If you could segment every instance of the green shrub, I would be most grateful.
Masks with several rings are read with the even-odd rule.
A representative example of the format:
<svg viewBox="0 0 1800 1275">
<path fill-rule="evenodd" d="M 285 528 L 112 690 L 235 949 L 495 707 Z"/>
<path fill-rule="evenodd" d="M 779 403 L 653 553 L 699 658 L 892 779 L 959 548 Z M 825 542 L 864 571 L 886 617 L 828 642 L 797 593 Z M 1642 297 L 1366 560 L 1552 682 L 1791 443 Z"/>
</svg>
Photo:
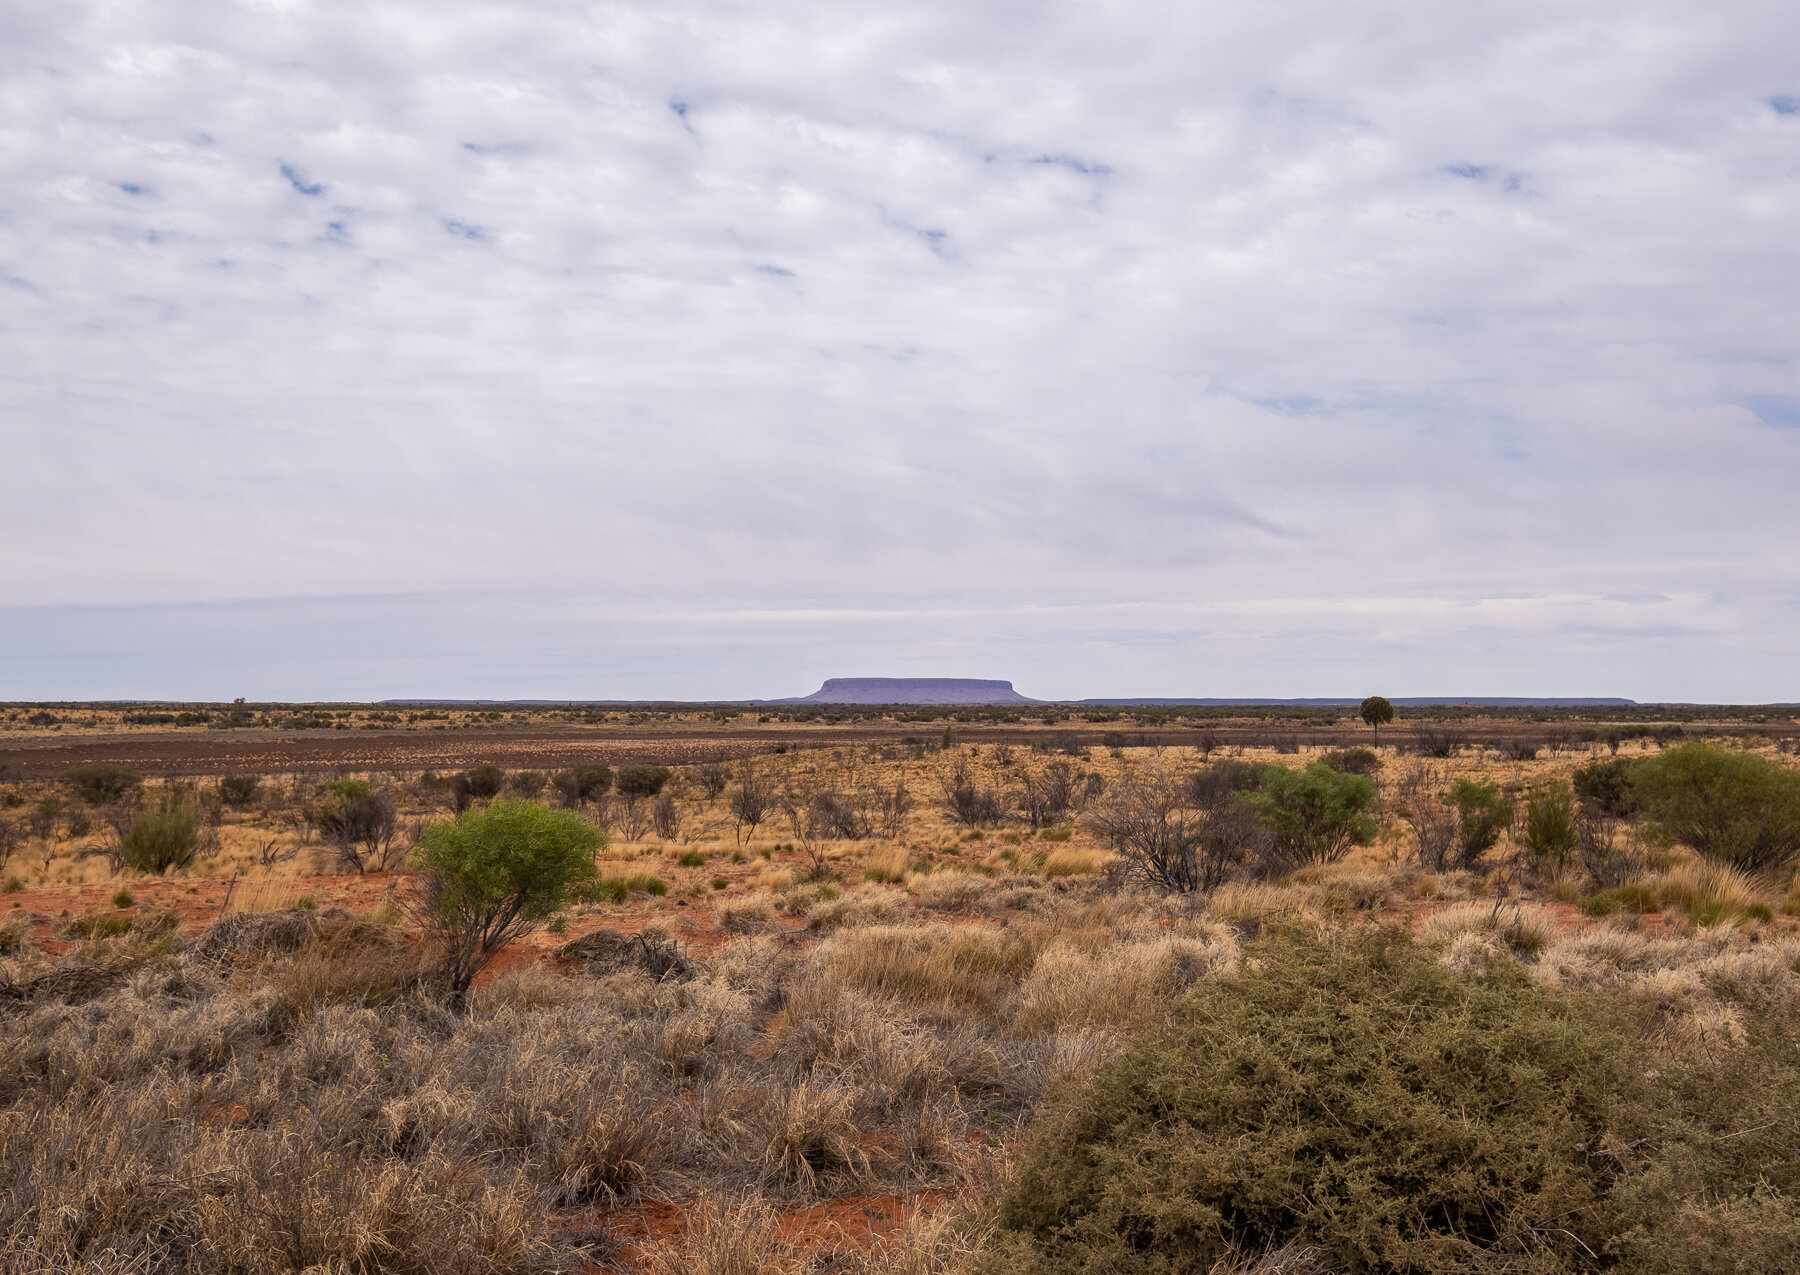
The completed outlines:
<svg viewBox="0 0 1800 1275">
<path fill-rule="evenodd" d="M 723 877 L 716 877 L 711 880 L 711 886 L 714 891 L 722 891 L 729 888 L 730 883 L 728 879 Z"/>
<path fill-rule="evenodd" d="M 1376 801 L 1376 787 L 1366 776 L 1343 773 L 1317 761 L 1299 772 L 1277 764 L 1261 768 L 1261 791 L 1244 796 L 1273 834 L 1273 868 L 1289 868 L 1311 863 L 1330 863 L 1340 858 L 1353 846 L 1371 842 L 1377 826 L 1369 813 Z"/>
<path fill-rule="evenodd" d="M 461 804 L 470 799 L 486 800 L 496 797 L 502 789 L 505 779 L 505 772 L 495 765 L 480 765 L 464 771 L 452 777 L 453 790 Z"/>
<path fill-rule="evenodd" d="M 120 858 L 122 865 L 133 871 L 159 874 L 188 867 L 198 853 L 200 824 L 199 813 L 195 805 L 169 796 L 157 805 L 137 813 L 122 839 Z"/>
<path fill-rule="evenodd" d="M 1000 1201 L 985 1270 L 1056 1275 L 1196 1275 L 1287 1246 L 1316 1248 L 1314 1268 L 1347 1273 L 1786 1270 L 1800 1253 L 1800 1140 L 1789 1112 L 1800 1095 L 1800 1064 L 1792 1034 L 1772 1011 L 1751 1024 L 1752 1047 L 1726 1052 L 1718 1063 L 1655 1061 L 1592 1000 L 1534 983 L 1506 962 L 1483 974 L 1453 970 L 1397 928 L 1368 926 L 1332 933 L 1278 931 L 1258 940 L 1235 975 L 1202 981 L 1188 997 L 1160 1007 L 1124 1056 L 1056 1089 L 1029 1132 L 1019 1173 Z"/>
<path fill-rule="evenodd" d="M 632 892 L 644 892 L 659 897 L 667 895 L 667 885 L 662 879 L 648 874 L 632 874 L 624 877 L 598 877 L 591 881 L 579 883 L 571 888 L 571 898 L 579 902 L 625 904 Z"/>
<path fill-rule="evenodd" d="M 1592 916 L 1612 915 L 1622 910 L 1645 914 L 1661 912 L 1664 902 L 1656 889 L 1648 885 L 1632 883 L 1603 891 L 1584 900 L 1578 905 L 1581 911 Z"/>
<path fill-rule="evenodd" d="M 658 796 L 673 773 L 666 767 L 640 763 L 630 763 L 619 767 L 614 779 L 615 790 L 622 796 L 629 798 L 642 798 Z"/>
<path fill-rule="evenodd" d="M 260 787 L 261 781 L 260 777 L 255 775 L 227 775 L 220 778 L 218 785 L 220 798 L 233 809 L 240 809 L 254 799 Z"/>
<path fill-rule="evenodd" d="M 694 850 L 689 850 L 680 855 L 677 860 L 678 866 L 687 867 L 703 867 L 706 861 L 705 857 L 701 852 Z"/>
<path fill-rule="evenodd" d="M 1459 840 L 1462 862 L 1473 863 L 1494 846 L 1511 821 L 1513 808 L 1495 783 L 1460 778 L 1452 787 L 1450 799 L 1457 811 Z"/>
<path fill-rule="evenodd" d="M 111 903 L 115 909 L 126 909 L 134 906 L 135 900 L 128 889 L 121 888 L 112 896 Z"/>
<path fill-rule="evenodd" d="M 144 777 L 136 771 L 122 764 L 101 762 L 74 766 L 64 772 L 62 778 L 83 800 L 92 805 L 100 805 L 115 801 L 139 787 Z"/>
<path fill-rule="evenodd" d="M 1380 771 L 1382 762 L 1378 754 L 1372 749 L 1361 747 L 1353 747 L 1345 749 L 1329 751 L 1320 758 L 1320 762 L 1342 773 L 1372 776 Z"/>
<path fill-rule="evenodd" d="M 1614 758 L 1579 768 L 1572 775 L 1574 791 L 1583 802 L 1604 814 L 1617 818 L 1627 818 L 1636 812 L 1636 802 L 1631 789 L 1631 774 L 1636 763 L 1629 759 Z"/>
<path fill-rule="evenodd" d="M 89 913 L 73 918 L 64 928 L 63 933 L 69 937 L 91 939 L 121 937 L 132 930 L 135 917 L 110 916 L 94 913 Z"/>
<path fill-rule="evenodd" d="M 1568 785 L 1558 782 L 1549 782 L 1534 786 L 1527 794 L 1524 844 L 1541 865 L 1560 872 L 1575 851 L 1579 838 L 1572 793 Z"/>
<path fill-rule="evenodd" d="M 1639 763 L 1631 773 L 1631 794 L 1667 835 L 1706 856 L 1750 871 L 1786 866 L 1800 856 L 1800 775 L 1755 754 L 1690 741 Z"/>
<path fill-rule="evenodd" d="M 504 947 L 561 908 L 569 898 L 571 887 L 595 877 L 594 852 L 608 843 L 606 834 L 573 812 L 526 801 L 496 800 L 489 806 L 428 827 L 420 837 L 417 854 L 420 873 L 420 914 L 441 941 L 446 975 L 453 1001 L 460 1004 L 477 973 Z"/>
</svg>

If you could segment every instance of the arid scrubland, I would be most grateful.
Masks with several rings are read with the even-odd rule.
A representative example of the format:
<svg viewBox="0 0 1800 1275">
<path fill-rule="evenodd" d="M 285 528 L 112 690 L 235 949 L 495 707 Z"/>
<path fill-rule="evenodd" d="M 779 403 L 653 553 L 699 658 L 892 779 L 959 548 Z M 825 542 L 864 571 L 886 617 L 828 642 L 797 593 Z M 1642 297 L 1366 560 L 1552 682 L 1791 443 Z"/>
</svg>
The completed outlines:
<svg viewBox="0 0 1800 1275">
<path fill-rule="evenodd" d="M 0 931 L 0 1271 L 471 1271 L 639 1269 L 682 1275 L 810 1269 L 1219 1271 L 1792 1269 L 1799 1261 L 1800 959 L 1787 798 L 1794 758 L 1765 744 L 1643 739 L 1527 751 L 1409 742 L 1407 753 L 1299 745 L 1083 748 L 1042 738 L 965 746 L 950 736 L 684 765 L 157 779 L 104 770 L 10 785 Z M 494 954 L 460 1009 L 445 992 L 439 944 L 418 922 L 417 844 L 424 827 L 509 800 L 569 810 L 611 832 L 590 879 L 530 937 Z M 1724 755 L 1735 806 L 1697 809 L 1681 784 Z"/>
</svg>

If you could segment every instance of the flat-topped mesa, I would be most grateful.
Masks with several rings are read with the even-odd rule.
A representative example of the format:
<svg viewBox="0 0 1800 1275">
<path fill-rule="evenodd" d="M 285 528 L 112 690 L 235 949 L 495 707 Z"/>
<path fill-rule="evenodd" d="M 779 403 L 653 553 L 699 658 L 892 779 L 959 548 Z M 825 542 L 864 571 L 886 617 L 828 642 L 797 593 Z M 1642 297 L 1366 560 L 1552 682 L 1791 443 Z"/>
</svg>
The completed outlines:
<svg viewBox="0 0 1800 1275">
<path fill-rule="evenodd" d="M 897 705 L 960 705 L 1006 703 L 1031 704 L 1040 702 L 1018 694 L 1010 681 L 960 678 L 832 678 L 826 680 L 820 690 L 795 702 L 805 703 Z"/>
</svg>

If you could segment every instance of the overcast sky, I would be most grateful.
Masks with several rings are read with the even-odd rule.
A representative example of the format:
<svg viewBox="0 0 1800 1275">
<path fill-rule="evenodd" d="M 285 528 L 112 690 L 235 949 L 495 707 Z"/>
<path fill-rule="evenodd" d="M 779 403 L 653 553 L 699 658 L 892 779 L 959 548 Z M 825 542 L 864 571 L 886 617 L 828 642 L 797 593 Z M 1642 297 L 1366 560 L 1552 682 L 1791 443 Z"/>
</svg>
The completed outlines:
<svg viewBox="0 0 1800 1275">
<path fill-rule="evenodd" d="M 1092 3 L 530 4 L 10 0 L 0 10 L 0 697 L 785 696 L 847 675 L 1004 676 L 1029 695 L 1610 694 L 1651 700 L 1800 700 L 1800 11 L 1792 1 Z"/>
</svg>

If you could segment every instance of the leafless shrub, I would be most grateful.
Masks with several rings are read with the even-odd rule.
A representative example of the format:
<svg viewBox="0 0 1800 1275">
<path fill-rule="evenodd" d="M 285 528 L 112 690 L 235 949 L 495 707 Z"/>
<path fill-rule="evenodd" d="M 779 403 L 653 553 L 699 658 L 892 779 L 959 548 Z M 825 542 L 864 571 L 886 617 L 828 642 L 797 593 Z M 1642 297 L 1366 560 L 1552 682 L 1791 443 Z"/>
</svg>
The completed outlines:
<svg viewBox="0 0 1800 1275">
<path fill-rule="evenodd" d="M 1422 725 L 1414 730 L 1414 747 L 1421 756 L 1441 759 L 1453 756 L 1461 745 L 1462 739 L 1458 734 L 1438 727 Z"/>
<path fill-rule="evenodd" d="M 728 805 L 736 823 L 737 843 L 742 844 L 746 834 L 753 838 L 758 828 L 777 808 L 778 792 L 773 778 L 755 767 L 751 761 L 746 760 L 740 768 L 737 787 L 731 792 Z"/>
<path fill-rule="evenodd" d="M 996 790 L 983 786 L 967 758 L 959 756 L 949 772 L 940 776 L 945 811 L 958 823 L 970 827 L 992 826 L 1003 821 L 1004 811 L 1000 795 Z"/>
<path fill-rule="evenodd" d="M 892 788 L 878 792 L 880 830 L 883 835 L 890 838 L 899 838 L 905 834 L 908 817 L 912 807 L 912 800 L 904 779 L 897 777 Z"/>
<path fill-rule="evenodd" d="M 315 816 L 319 830 L 334 849 L 341 870 L 362 873 L 393 870 L 404 853 L 396 802 L 391 792 L 371 788 L 366 784 L 342 783 L 332 800 L 318 809 Z"/>
<path fill-rule="evenodd" d="M 1079 774 L 1074 764 L 1067 760 L 1059 758 L 1036 770 L 1027 768 L 1021 776 L 1023 789 L 1022 802 L 1028 821 L 1034 830 L 1062 822 L 1066 818 L 1076 799 Z"/>
<path fill-rule="evenodd" d="M 1181 787 L 1163 770 L 1148 773 L 1130 773 L 1106 799 L 1089 810 L 1085 817 L 1090 828 L 1109 840 L 1120 853 L 1129 873 L 1161 889 L 1182 893 L 1210 890 L 1223 881 L 1230 865 L 1229 850 L 1201 836 L 1209 817 L 1188 807 Z"/>
<path fill-rule="evenodd" d="M 652 823 L 658 836 L 668 840 L 678 839 L 680 827 L 680 815 L 673 794 L 665 792 L 657 800 L 652 811 Z"/>
<path fill-rule="evenodd" d="M 725 765 L 720 762 L 714 761 L 701 764 L 694 771 L 694 777 L 704 796 L 708 800 L 715 799 L 723 793 L 729 781 L 729 773 Z"/>
<path fill-rule="evenodd" d="M 1537 760 L 1540 751 L 1546 746 L 1540 739 L 1523 736 L 1509 736 L 1496 740 L 1495 747 L 1504 758 L 1515 761 L 1524 761 Z"/>
<path fill-rule="evenodd" d="M 1435 797 L 1413 797 L 1400 811 L 1401 817 L 1414 832 L 1417 844 L 1414 857 L 1421 867 L 1430 872 L 1443 872 L 1462 865 L 1459 850 L 1461 845 L 1459 815 L 1454 807 Z"/>
</svg>

